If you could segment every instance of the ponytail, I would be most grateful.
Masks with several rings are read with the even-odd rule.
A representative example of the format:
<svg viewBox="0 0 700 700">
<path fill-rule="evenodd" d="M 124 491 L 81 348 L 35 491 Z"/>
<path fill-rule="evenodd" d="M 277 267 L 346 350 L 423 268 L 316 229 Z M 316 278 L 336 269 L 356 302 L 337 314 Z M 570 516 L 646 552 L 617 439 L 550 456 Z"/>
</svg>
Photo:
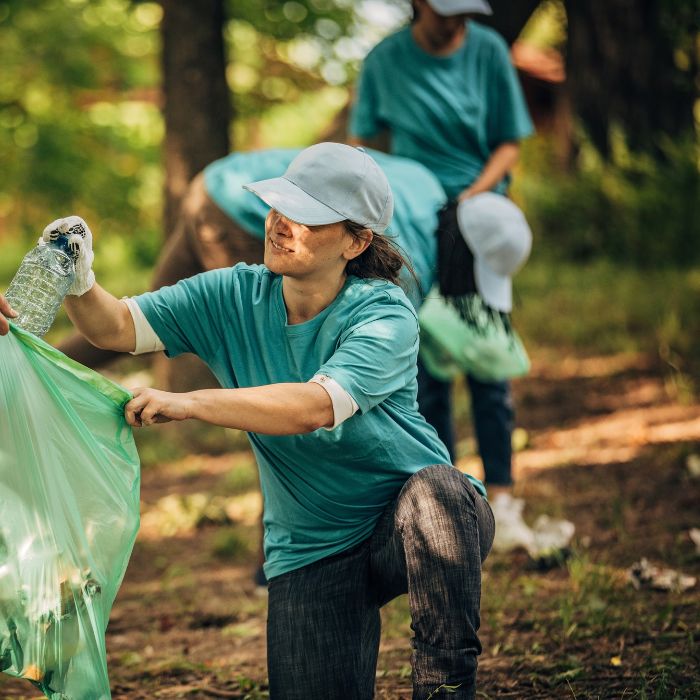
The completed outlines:
<svg viewBox="0 0 700 700">
<path fill-rule="evenodd" d="M 406 267 L 416 284 L 420 288 L 419 282 L 412 266 L 397 244 L 392 241 L 387 235 L 374 232 L 369 246 L 361 255 L 349 261 L 346 267 L 346 273 L 362 278 L 372 278 L 385 280 L 404 287 L 400 275 L 402 268 Z M 344 224 L 348 234 L 357 239 L 363 238 L 363 233 L 367 228 L 352 221 L 346 220 Z"/>
</svg>

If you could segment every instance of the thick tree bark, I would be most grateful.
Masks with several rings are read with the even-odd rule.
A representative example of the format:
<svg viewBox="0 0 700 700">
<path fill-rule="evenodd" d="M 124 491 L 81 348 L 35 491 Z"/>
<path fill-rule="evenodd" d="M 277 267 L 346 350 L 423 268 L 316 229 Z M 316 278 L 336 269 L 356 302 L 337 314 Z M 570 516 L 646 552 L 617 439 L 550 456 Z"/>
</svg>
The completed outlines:
<svg viewBox="0 0 700 700">
<path fill-rule="evenodd" d="M 479 16 L 478 21 L 495 29 L 505 38 L 509 45 L 513 44 L 531 16 L 540 4 L 542 0 L 519 0 L 515 2 L 511 0 L 489 0 L 494 14 L 487 16 Z"/>
<path fill-rule="evenodd" d="M 161 0 L 164 13 L 161 28 L 165 134 L 164 152 L 166 176 L 165 188 L 164 227 L 167 237 L 173 229 L 182 197 L 190 180 L 210 162 L 229 153 L 229 128 L 231 117 L 230 95 L 226 79 L 226 64 L 223 37 L 224 14 L 223 0 Z"/>
<path fill-rule="evenodd" d="M 166 238 L 174 230 L 183 197 L 192 178 L 209 163 L 229 153 L 229 128 L 232 115 L 230 94 L 226 79 L 226 62 L 223 35 L 225 16 L 222 0 L 161 0 L 164 13 L 161 26 L 162 50 L 162 79 L 164 103 L 165 140 L 164 147 L 165 181 L 163 226 Z M 154 365 L 157 384 L 171 390 L 182 391 L 218 385 L 207 368 L 197 357 L 186 355 L 173 361 L 157 360 Z"/>
<path fill-rule="evenodd" d="M 685 33 L 692 37 L 692 22 L 697 20 L 692 11 L 693 2 L 670 3 L 665 0 L 565 0 L 568 21 L 567 82 L 574 112 L 581 120 L 592 141 L 604 155 L 610 155 L 610 126 L 620 125 L 632 149 L 658 153 L 661 135 L 676 137 L 693 130 L 693 106 L 697 96 L 697 65 L 693 65 L 694 57 L 692 43 L 688 52 L 689 65 L 682 71 L 674 56 Z"/>
</svg>

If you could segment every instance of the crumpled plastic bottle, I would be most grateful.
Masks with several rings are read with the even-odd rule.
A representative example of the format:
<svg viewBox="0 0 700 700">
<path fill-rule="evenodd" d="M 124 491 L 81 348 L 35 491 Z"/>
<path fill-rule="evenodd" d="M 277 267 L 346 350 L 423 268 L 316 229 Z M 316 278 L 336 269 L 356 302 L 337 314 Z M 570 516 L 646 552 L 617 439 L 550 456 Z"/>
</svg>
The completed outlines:
<svg viewBox="0 0 700 700">
<path fill-rule="evenodd" d="M 532 558 L 538 558 L 555 556 L 568 546 L 575 532 L 575 525 L 568 520 L 552 518 L 545 514 L 541 514 L 535 521 L 532 528 L 533 537 L 532 544 L 528 552 Z"/>
<path fill-rule="evenodd" d="M 13 320 L 16 325 L 42 338 L 49 330 L 63 301 L 75 278 L 75 263 L 80 251 L 70 244 L 70 234 L 61 234 L 57 232 L 49 243 L 37 245 L 25 255 L 5 295 L 12 306 L 20 315 Z"/>
<path fill-rule="evenodd" d="M 532 527 L 528 526 L 523 517 L 525 503 L 523 499 L 513 497 L 506 493 L 500 493 L 493 500 L 491 504 L 495 519 L 496 527 L 493 549 L 497 551 L 509 551 L 520 547 L 526 550 L 533 561 L 544 561 L 564 554 L 575 532 L 575 525 L 568 520 L 552 518 L 544 514 L 539 516 Z"/>
<path fill-rule="evenodd" d="M 528 550 L 533 546 L 534 538 L 532 531 L 523 520 L 523 511 L 525 503 L 522 499 L 514 498 L 506 493 L 498 493 L 491 502 L 491 507 L 493 511 L 496 525 L 493 547 L 494 551 L 509 551 L 521 547 Z"/>
</svg>

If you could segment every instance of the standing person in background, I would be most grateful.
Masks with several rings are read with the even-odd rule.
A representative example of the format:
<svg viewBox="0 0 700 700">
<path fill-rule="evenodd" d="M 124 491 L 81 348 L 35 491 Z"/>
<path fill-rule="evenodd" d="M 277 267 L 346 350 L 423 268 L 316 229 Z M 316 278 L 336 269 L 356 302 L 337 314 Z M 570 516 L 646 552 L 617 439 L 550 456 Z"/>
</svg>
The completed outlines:
<svg viewBox="0 0 700 700">
<path fill-rule="evenodd" d="M 509 172 L 518 160 L 521 140 L 534 130 L 506 42 L 494 31 L 471 19 L 472 14 L 491 14 L 491 7 L 483 0 L 413 0 L 413 23 L 383 40 L 368 55 L 363 64 L 349 126 L 350 144 L 368 144 L 387 131 L 391 153 L 414 159 L 431 170 L 441 182 L 457 215 L 460 204 L 484 192 L 506 193 L 510 178 Z M 467 375 L 477 439 L 487 481 L 492 493 L 509 493 L 511 485 L 511 439 L 514 417 L 509 382 L 484 382 Z M 432 378 L 419 362 L 419 405 L 427 420 L 434 425 L 455 460 L 455 442 L 452 421 L 451 384 Z M 510 299 L 494 311 L 509 313 Z M 478 258 L 482 251 L 471 251 Z"/>
</svg>

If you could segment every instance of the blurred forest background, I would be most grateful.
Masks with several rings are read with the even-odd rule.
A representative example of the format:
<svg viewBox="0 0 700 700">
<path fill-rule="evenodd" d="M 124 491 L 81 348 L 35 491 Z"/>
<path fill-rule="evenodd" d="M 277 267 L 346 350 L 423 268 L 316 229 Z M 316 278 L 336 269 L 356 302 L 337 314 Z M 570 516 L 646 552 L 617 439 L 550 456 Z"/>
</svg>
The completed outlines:
<svg viewBox="0 0 700 700">
<path fill-rule="evenodd" d="M 534 361 L 532 374 L 514 383 L 519 428 L 514 435 L 516 488 L 525 501 L 528 521 L 542 514 L 568 518 L 577 526 L 569 560 L 539 571 L 523 552 L 490 555 L 484 576 L 482 698 L 699 698 L 699 589 L 640 591 L 629 585 L 628 569 L 640 556 L 697 575 L 700 571 L 698 508 L 700 481 L 700 155 L 700 0 L 490 0 L 495 14 L 486 20 L 508 40 L 538 132 L 525 142 L 511 193 L 525 211 L 535 236 L 532 256 L 515 280 L 514 321 Z M 79 214 L 95 233 L 96 278 L 117 295 L 144 292 L 187 183 L 203 166 L 233 150 L 309 144 L 320 139 L 344 140 L 348 106 L 361 60 L 374 43 L 409 19 L 409 0 L 160 0 L 0 0 L 0 291 L 46 224 L 60 216 Z M 265 600 L 253 594 L 261 503 L 254 460 L 241 433 L 185 424 L 137 432 L 142 467 L 142 528 L 107 632 L 114 700 L 164 697 L 266 699 Z M 408 609 L 403 598 L 383 608 L 383 639 L 377 678 L 378 699 L 410 698 Z M 460 470 L 479 472 L 463 386 L 456 391 Z M 146 359 L 127 358 L 117 368 L 139 385 L 154 381 Z M 27 684 L 0 674 L 0 698 L 35 698 Z M 55 344 L 70 328 L 61 315 L 47 339 Z"/>
<path fill-rule="evenodd" d="M 6 286 L 21 258 L 45 224 L 59 216 L 78 212 L 96 233 L 97 277 L 118 293 L 135 293 L 147 288 L 150 269 L 170 228 L 186 184 L 205 164 L 233 150 L 308 144 L 322 138 L 343 139 L 347 107 L 361 59 L 377 40 L 408 19 L 409 3 L 404 0 L 291 0 L 284 2 L 225 0 L 142 2 L 135 0 L 0 0 L 0 286 Z M 537 136 L 527 141 L 515 181 L 514 196 L 525 209 L 535 235 L 534 255 L 516 282 L 520 300 L 515 315 L 529 344 L 586 347 L 593 351 L 643 350 L 657 354 L 683 391 L 690 391 L 700 345 L 700 314 L 695 313 L 700 286 L 700 248 L 698 119 L 700 0 L 527 0 L 515 4 L 496 0 L 491 22 L 509 41 L 538 128 Z"/>
</svg>

